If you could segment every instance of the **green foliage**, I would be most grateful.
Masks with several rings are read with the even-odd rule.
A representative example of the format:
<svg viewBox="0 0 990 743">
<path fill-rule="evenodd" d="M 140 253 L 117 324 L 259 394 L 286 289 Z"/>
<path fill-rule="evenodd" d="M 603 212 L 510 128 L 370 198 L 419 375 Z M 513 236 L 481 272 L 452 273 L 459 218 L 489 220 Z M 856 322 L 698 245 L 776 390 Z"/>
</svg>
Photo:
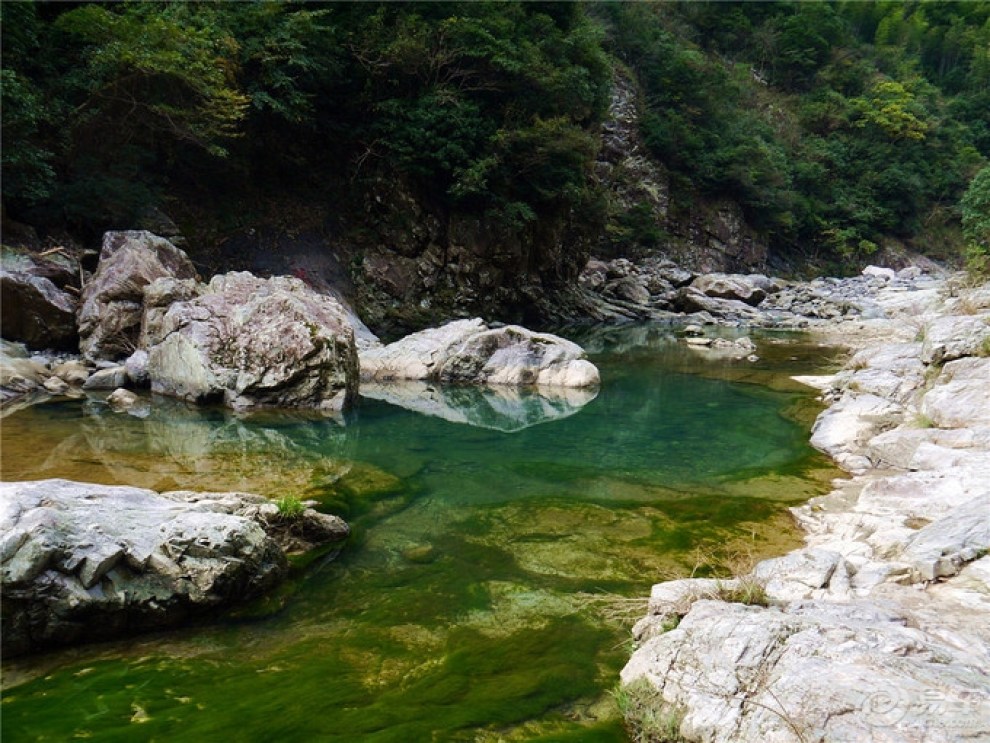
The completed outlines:
<svg viewBox="0 0 990 743">
<path fill-rule="evenodd" d="M 211 180 L 229 189 L 231 181 L 299 181 L 299 171 L 349 170 L 350 180 L 382 173 L 400 178 L 423 191 L 438 206 L 497 216 L 507 228 L 522 229 L 539 220 L 555 220 L 593 199 L 595 188 L 589 177 L 596 146 L 593 133 L 608 101 L 610 67 L 597 30 L 581 8 L 529 3 L 414 4 L 133 3 L 38 6 L 26 3 L 4 3 L 4 202 L 20 208 L 41 204 L 48 213 L 102 228 L 122 222 L 178 185 Z"/>
<path fill-rule="evenodd" d="M 641 129 L 649 149 L 672 170 L 678 189 L 739 201 L 750 224 L 767 232 L 773 246 L 783 252 L 812 249 L 851 263 L 864 260 L 889 238 L 920 241 L 927 234 L 953 240 L 943 215 L 959 199 L 971 174 L 990 156 L 990 65 L 986 62 L 990 41 L 987 7 L 949 3 L 783 3 L 603 4 L 595 9 L 607 28 L 610 48 L 635 70 L 646 94 Z"/>
<path fill-rule="evenodd" d="M 296 521 L 300 519 L 306 508 L 305 504 L 297 497 L 291 496 L 284 496 L 276 500 L 277 513 L 279 518 L 284 521 Z"/>
<path fill-rule="evenodd" d="M 237 47 L 236 41 L 210 22 L 210 18 L 189 4 L 161 5 L 137 4 L 125 6 L 117 12 L 97 5 L 85 5 L 58 16 L 54 28 L 78 39 L 83 66 L 77 70 L 72 82 L 82 100 L 74 110 L 77 125 L 123 130 L 125 136 L 151 136 L 160 133 L 194 144 L 215 155 L 226 155 L 222 142 L 236 133 L 249 99 L 234 87 L 231 59 Z M 118 127 L 107 127 L 113 118 Z"/>
<path fill-rule="evenodd" d="M 612 53 L 633 69 L 644 90 L 641 131 L 649 151 L 671 171 L 674 198 L 689 203 L 694 194 L 735 200 L 778 251 L 819 251 L 844 262 L 862 260 L 890 239 L 920 241 L 928 235 L 952 241 L 958 199 L 990 155 L 990 5 L 977 3 L 604 3 L 597 5 L 538 3 L 123 3 L 69 4 L 5 3 L 0 7 L 3 41 L 3 200 L 10 212 L 93 230 L 127 225 L 147 204 L 186 196 L 194 187 L 243 193 L 262 184 L 275 193 L 308 185 L 334 201 L 325 172 L 357 193 L 384 179 L 408 184 L 437 212 L 465 211 L 487 220 L 499 231 L 535 235 L 574 217 L 591 229 L 602 218 L 602 196 L 592 174 L 599 125 L 609 101 Z M 651 247 L 664 237 L 642 209 L 618 216 L 610 228 L 616 245 Z M 986 250 L 967 237 L 977 263 Z"/>
<path fill-rule="evenodd" d="M 990 276 L 990 165 L 979 171 L 972 180 L 960 203 L 963 233 L 967 243 L 967 267 L 975 276 L 986 277 Z"/>
<path fill-rule="evenodd" d="M 750 577 L 738 578 L 735 583 L 725 583 L 719 582 L 714 593 L 715 598 L 726 602 L 765 607 L 769 605 L 769 598 L 767 594 L 765 585 L 761 582 Z"/>
</svg>

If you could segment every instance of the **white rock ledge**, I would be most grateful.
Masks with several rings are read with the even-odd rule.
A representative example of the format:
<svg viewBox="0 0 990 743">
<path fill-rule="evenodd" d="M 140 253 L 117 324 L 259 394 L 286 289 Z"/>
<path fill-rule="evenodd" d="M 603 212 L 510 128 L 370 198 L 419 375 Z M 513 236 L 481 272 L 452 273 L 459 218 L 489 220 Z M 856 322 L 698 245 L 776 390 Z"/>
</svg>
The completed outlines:
<svg viewBox="0 0 990 743">
<path fill-rule="evenodd" d="M 757 565 L 751 575 L 729 581 L 683 580 L 654 586 L 648 615 L 633 630 L 640 645 L 621 674 L 624 685 L 643 679 L 660 691 L 662 705 L 681 714 L 680 734 L 688 741 L 818 742 L 899 741 L 926 743 L 990 740 L 990 351 L 990 285 L 967 291 L 945 283 L 915 299 L 910 291 L 875 298 L 886 319 L 840 324 L 842 342 L 863 347 L 835 377 L 806 379 L 832 403 L 815 424 L 811 441 L 855 477 L 835 483 L 835 490 L 792 511 L 807 534 L 805 548 Z M 748 606 L 723 600 L 749 583 L 761 587 L 769 606 Z"/>
<path fill-rule="evenodd" d="M 238 493 L 157 492 L 141 488 L 102 485 L 53 479 L 25 482 L 0 483 L 0 573 L 3 595 L 2 651 L 6 657 L 62 645 L 116 637 L 138 631 L 175 625 L 193 613 L 237 603 L 270 589 L 287 574 L 287 562 L 283 550 L 340 540 L 349 533 L 343 520 L 307 509 L 290 527 L 279 517 L 276 504 L 261 496 Z"/>
</svg>

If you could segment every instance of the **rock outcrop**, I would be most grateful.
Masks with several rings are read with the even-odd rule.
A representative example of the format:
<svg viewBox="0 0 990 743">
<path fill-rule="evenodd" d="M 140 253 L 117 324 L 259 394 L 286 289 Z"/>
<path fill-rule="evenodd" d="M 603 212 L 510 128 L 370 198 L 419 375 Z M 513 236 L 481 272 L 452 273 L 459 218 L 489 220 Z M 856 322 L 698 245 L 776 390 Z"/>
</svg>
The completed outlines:
<svg viewBox="0 0 990 743">
<path fill-rule="evenodd" d="M 613 72 L 612 96 L 607 116 L 602 125 L 601 146 L 595 166 L 596 176 L 605 188 L 609 204 L 610 221 L 606 228 L 598 232 L 597 254 L 611 257 L 622 255 L 643 257 L 658 252 L 698 271 L 734 271 L 761 268 L 767 262 L 767 237 L 748 226 L 739 205 L 727 199 L 711 200 L 697 195 L 683 204 L 671 198 L 671 179 L 665 168 L 652 158 L 639 132 L 641 95 L 632 75 L 618 65 Z"/>
<path fill-rule="evenodd" d="M 348 407 L 357 393 L 358 367 L 354 334 L 345 313 L 336 300 L 311 290 L 303 281 L 288 276 L 262 280 L 244 271 L 214 277 L 208 285 L 173 279 L 161 279 L 147 287 L 141 341 L 148 348 L 147 374 L 154 392 L 193 401 L 217 401 L 236 408 L 259 406 L 309 407 L 338 413 Z"/>
<path fill-rule="evenodd" d="M 196 279 L 197 273 L 187 255 L 167 240 L 145 231 L 123 231 L 105 233 L 96 271 L 83 289 L 78 314 L 80 349 L 84 357 L 92 362 L 98 359 L 123 360 L 137 348 L 143 312 L 144 288 L 157 279 L 167 277 L 181 279 Z"/>
<path fill-rule="evenodd" d="M 360 355 L 361 376 L 363 380 L 382 382 L 397 380 L 424 380 L 443 383 L 493 385 L 543 385 L 580 388 L 596 386 L 600 381 L 598 371 L 578 345 L 553 335 L 533 332 L 519 326 L 489 327 L 480 319 L 454 321 L 443 326 L 418 332 L 386 346 L 364 349 Z"/>
<path fill-rule="evenodd" d="M 635 262 L 622 258 L 606 261 L 591 258 L 580 276 L 578 284 L 562 301 L 568 311 L 582 315 L 586 321 L 646 320 L 678 323 L 685 314 L 689 322 L 738 326 L 796 329 L 834 327 L 837 322 L 870 321 L 898 316 L 907 317 L 925 312 L 938 300 L 938 278 L 911 267 L 897 272 L 869 267 L 859 276 L 840 279 L 820 278 L 807 282 L 792 282 L 759 274 L 696 274 L 675 265 L 672 261 L 653 256 Z M 939 354 L 940 344 L 950 343 L 950 355 L 956 345 L 973 342 L 972 325 L 956 330 L 958 337 L 942 337 L 950 328 L 933 328 L 932 354 Z M 559 320 L 567 319 L 567 312 L 562 311 Z"/>
<path fill-rule="evenodd" d="M 3 653 L 7 656 L 173 625 L 194 613 L 239 602 L 270 589 L 286 574 L 287 563 L 276 533 L 288 531 L 274 503 L 258 496 L 235 493 L 158 492 L 131 487 L 107 486 L 57 480 L 0 484 L 0 569 L 3 592 Z M 322 541 L 345 538 L 348 527 L 339 519 L 309 510 L 300 516 L 295 532 L 319 535 Z"/>
<path fill-rule="evenodd" d="M 861 285 L 883 284 L 880 290 L 850 302 L 875 302 L 877 317 L 841 322 L 829 337 L 863 345 L 839 375 L 811 380 L 832 404 L 816 421 L 811 441 L 855 476 L 792 512 L 807 534 L 807 548 L 758 564 L 750 575 L 720 582 L 688 580 L 654 586 L 649 614 L 633 631 L 641 644 L 622 673 L 623 683 L 647 683 L 659 706 L 679 715 L 679 732 L 687 741 L 948 741 L 990 739 L 990 631 L 986 622 L 990 601 L 990 286 L 968 291 L 952 285 L 904 287 L 902 283 L 918 279 L 875 269 L 857 281 Z"/>
</svg>

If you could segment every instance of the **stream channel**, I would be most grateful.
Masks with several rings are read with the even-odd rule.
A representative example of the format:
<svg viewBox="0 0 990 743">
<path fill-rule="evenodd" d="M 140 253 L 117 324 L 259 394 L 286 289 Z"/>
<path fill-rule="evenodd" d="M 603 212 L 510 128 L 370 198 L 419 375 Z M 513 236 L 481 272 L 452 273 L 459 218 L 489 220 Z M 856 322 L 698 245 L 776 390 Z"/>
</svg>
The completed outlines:
<svg viewBox="0 0 990 743">
<path fill-rule="evenodd" d="M 629 628 L 643 613 L 651 585 L 660 579 L 726 573 L 760 557 L 784 553 L 802 541 L 786 508 L 827 490 L 836 470 L 807 444 L 809 427 L 819 408 L 812 391 L 787 379 L 792 374 L 820 373 L 833 363 L 828 351 L 791 336 L 757 336 L 759 361 L 721 359 L 688 349 L 663 328 L 640 326 L 573 335 L 602 371 L 600 391 L 554 395 L 457 389 L 369 390 L 346 427 L 305 415 L 262 413 L 246 416 L 158 399 L 139 416 L 112 412 L 98 399 L 50 401 L 12 413 L 1 424 L 4 481 L 53 477 L 155 488 L 245 491 L 312 498 L 350 522 L 354 532 L 340 553 L 297 561 L 290 579 L 275 595 L 178 630 L 6 661 L 3 668 L 3 740 L 192 741 L 626 741 L 613 690 L 630 650 Z M 395 405 L 409 399 L 430 415 Z"/>
</svg>

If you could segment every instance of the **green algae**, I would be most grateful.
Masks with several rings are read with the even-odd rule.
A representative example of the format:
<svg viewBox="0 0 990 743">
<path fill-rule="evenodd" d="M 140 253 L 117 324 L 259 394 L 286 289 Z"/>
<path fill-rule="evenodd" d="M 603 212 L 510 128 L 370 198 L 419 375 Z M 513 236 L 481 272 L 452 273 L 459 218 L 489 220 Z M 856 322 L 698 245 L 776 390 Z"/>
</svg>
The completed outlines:
<svg viewBox="0 0 990 743">
<path fill-rule="evenodd" d="M 173 407 L 150 422 L 111 413 L 97 403 L 61 402 L 20 411 L 4 421 L 4 478 L 62 476 L 110 482 L 138 473 L 145 481 L 224 490 L 229 475 L 240 489 L 318 500 L 319 508 L 345 514 L 354 534 L 335 561 L 315 553 L 294 569 L 288 583 L 269 597 L 181 630 L 5 663 L 4 740 L 61 740 L 406 741 L 625 740 L 621 718 L 608 692 L 628 654 L 628 628 L 654 581 L 690 574 L 723 574 L 745 560 L 782 552 L 800 541 L 785 508 L 826 489 L 833 470 L 806 443 L 808 428 L 787 411 L 809 405 L 810 391 L 765 387 L 768 377 L 817 371 L 821 350 L 794 346 L 775 348 L 781 369 L 733 371 L 737 365 L 705 361 L 673 344 L 626 345 L 594 358 L 605 380 L 598 396 L 576 415 L 511 433 L 476 429 L 365 400 L 352 425 L 271 414 L 242 419 L 221 411 Z M 628 600 L 633 611 L 619 622 L 612 606 Z"/>
</svg>

